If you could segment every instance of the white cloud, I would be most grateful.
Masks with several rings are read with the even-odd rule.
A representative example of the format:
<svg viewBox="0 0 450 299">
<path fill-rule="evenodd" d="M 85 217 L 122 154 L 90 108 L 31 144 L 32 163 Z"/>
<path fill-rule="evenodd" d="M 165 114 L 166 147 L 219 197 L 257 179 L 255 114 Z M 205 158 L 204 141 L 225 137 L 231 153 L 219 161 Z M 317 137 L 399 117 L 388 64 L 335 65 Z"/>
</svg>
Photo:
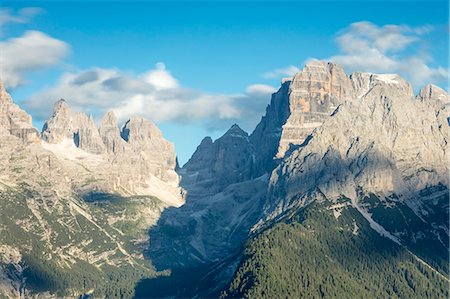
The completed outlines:
<svg viewBox="0 0 450 299">
<path fill-rule="evenodd" d="M 403 25 L 392 25 L 378 26 L 369 22 L 358 22 L 353 24 L 338 33 L 336 41 L 341 53 L 326 59 L 341 65 L 349 73 L 357 71 L 380 73 L 397 73 L 403 76 L 417 87 L 420 87 L 431 82 L 442 82 L 446 81 L 448 75 L 446 71 L 443 67 L 430 67 L 431 58 L 424 52 L 415 49 L 424 43 L 423 36 L 433 30 L 433 26 L 427 25 L 421 27 L 413 28 Z"/>
<path fill-rule="evenodd" d="M 272 87 L 260 84 L 251 85 L 241 94 L 213 94 L 182 87 L 178 83 L 162 63 L 158 63 L 155 68 L 141 74 L 134 75 L 125 73 L 117 69 L 107 69 L 95 68 L 62 75 L 55 86 L 34 95 L 25 103 L 27 109 L 38 119 L 45 119 L 51 114 L 53 103 L 60 98 L 65 98 L 75 111 L 82 111 L 93 114 L 98 119 L 108 111 L 113 110 L 122 122 L 132 116 L 142 116 L 157 122 L 196 123 L 211 129 L 223 128 L 237 122 L 248 130 L 253 129 L 261 116 L 270 99 L 270 94 L 276 90 Z"/>
<path fill-rule="evenodd" d="M 9 23 L 27 23 L 32 20 L 35 16 L 42 13 L 44 11 L 40 8 L 36 7 L 26 7 L 21 9 L 16 13 L 10 9 L 4 8 L 0 8 L 0 26 L 3 26 Z"/>
<path fill-rule="evenodd" d="M 270 94 L 276 92 L 276 89 L 273 87 L 268 85 L 260 84 L 252 84 L 254 85 L 249 85 L 246 89 L 246 93 L 251 94 Z"/>
<path fill-rule="evenodd" d="M 178 87 L 178 83 L 176 79 L 167 71 L 164 63 L 160 62 L 159 61 L 156 65 L 156 69 L 154 70 L 149 71 L 145 76 L 145 81 L 152 85 L 157 89 L 169 89 Z"/>
<path fill-rule="evenodd" d="M 1 79 L 7 87 L 14 88 L 24 83 L 26 74 L 31 71 L 34 71 L 54 65 L 61 61 L 69 52 L 69 45 L 62 41 L 58 40 L 38 31 L 26 31 L 22 36 L 8 39 L 4 41 L 0 42 L 0 57 Z"/>
<path fill-rule="evenodd" d="M 289 66 L 285 67 L 273 70 L 274 71 L 267 72 L 262 75 L 263 78 L 270 79 L 284 77 L 291 77 L 293 76 L 301 70 L 297 67 L 292 65 Z"/>
</svg>

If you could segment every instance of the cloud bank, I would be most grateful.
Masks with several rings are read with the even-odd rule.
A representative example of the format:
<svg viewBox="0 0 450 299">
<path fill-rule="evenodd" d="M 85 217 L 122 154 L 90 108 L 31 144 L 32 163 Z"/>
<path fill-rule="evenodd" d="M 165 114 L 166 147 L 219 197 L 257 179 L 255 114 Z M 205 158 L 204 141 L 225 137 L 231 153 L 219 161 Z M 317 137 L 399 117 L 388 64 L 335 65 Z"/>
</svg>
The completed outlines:
<svg viewBox="0 0 450 299">
<path fill-rule="evenodd" d="M 159 63 L 152 69 L 140 74 L 130 74 L 117 69 L 96 68 L 63 74 L 55 86 L 34 95 L 25 103 L 26 107 L 37 119 L 46 119 L 51 112 L 53 103 L 60 98 L 65 98 L 75 111 L 86 111 L 99 118 L 108 111 L 113 111 L 121 122 L 134 115 L 145 117 L 156 122 L 189 123 L 196 123 L 210 129 L 219 129 L 238 121 L 247 130 L 253 129 L 263 113 L 265 107 L 269 101 L 271 93 L 276 92 L 273 87 L 261 84 L 251 85 L 247 87 L 245 91 L 239 94 L 215 94 L 187 88 L 180 85 L 163 63 Z"/>
</svg>

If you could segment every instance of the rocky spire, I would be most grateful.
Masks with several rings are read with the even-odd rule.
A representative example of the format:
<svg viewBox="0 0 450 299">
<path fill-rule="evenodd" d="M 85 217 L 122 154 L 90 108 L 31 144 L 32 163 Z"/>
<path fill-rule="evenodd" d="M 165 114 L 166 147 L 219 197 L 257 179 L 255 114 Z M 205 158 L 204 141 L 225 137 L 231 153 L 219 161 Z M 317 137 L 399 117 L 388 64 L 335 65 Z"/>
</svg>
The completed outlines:
<svg viewBox="0 0 450 299">
<path fill-rule="evenodd" d="M 420 90 L 418 96 L 417 94 L 416 99 L 422 101 L 422 102 L 426 102 L 431 105 L 437 110 L 443 107 L 444 106 L 449 104 L 449 96 L 444 90 L 437 86 L 433 84 L 428 84 Z"/>
<path fill-rule="evenodd" d="M 102 118 L 101 127 L 100 125 L 99 132 L 108 153 L 116 154 L 120 153 L 124 151 L 125 141 L 121 138 L 119 129 L 117 124 L 117 120 L 115 114 L 110 111 Z"/>
<path fill-rule="evenodd" d="M 231 184 L 244 181 L 251 178 L 251 174 L 253 159 L 253 149 L 249 141 L 248 134 L 244 131 L 235 123 L 224 135 L 213 142 L 210 137 L 204 138 L 189 161 L 183 167 L 181 171 L 182 175 L 182 184 L 189 189 L 196 189 L 200 192 L 213 194 L 222 190 Z"/>
<path fill-rule="evenodd" d="M 0 81 L 0 103 L 11 103 L 13 102 L 11 96 L 9 94 L 6 90 L 2 81 Z"/>
<path fill-rule="evenodd" d="M 43 140 L 49 143 L 59 143 L 66 139 L 74 139 L 73 133 L 74 134 L 70 108 L 66 101 L 62 99 L 54 103 L 53 114 L 45 123 L 43 127 L 41 135 Z"/>
<path fill-rule="evenodd" d="M 92 115 L 88 116 L 83 113 L 72 114 L 70 107 L 65 100 L 61 99 L 55 103 L 52 117 L 45 123 L 41 134 L 43 140 L 49 143 L 61 143 L 64 139 L 72 140 L 74 145 L 79 148 L 91 153 L 99 154 L 105 151 L 105 147 L 101 138 L 98 130 L 95 125 Z"/>
<path fill-rule="evenodd" d="M 11 97 L 5 88 L 3 83 L 0 80 L 0 126 L 4 128 L 11 134 L 19 138 L 23 141 L 27 143 L 40 143 L 39 133 L 32 125 L 32 117 L 23 110 L 17 105 L 13 101 Z"/>
</svg>

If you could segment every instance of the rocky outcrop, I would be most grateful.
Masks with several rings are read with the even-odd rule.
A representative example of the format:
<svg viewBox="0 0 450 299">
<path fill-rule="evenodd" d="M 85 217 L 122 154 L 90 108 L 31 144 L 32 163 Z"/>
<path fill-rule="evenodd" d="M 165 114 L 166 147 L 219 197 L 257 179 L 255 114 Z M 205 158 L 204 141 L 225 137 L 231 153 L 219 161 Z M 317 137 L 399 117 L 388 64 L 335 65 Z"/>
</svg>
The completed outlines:
<svg viewBox="0 0 450 299">
<path fill-rule="evenodd" d="M 121 138 L 120 133 L 117 122 L 117 119 L 113 112 L 108 112 L 102 119 L 101 125 L 99 129 L 99 132 L 106 149 L 108 153 L 116 155 L 124 152 L 125 148 L 125 141 Z"/>
<path fill-rule="evenodd" d="M 185 201 L 179 183 L 179 178 L 175 170 L 177 166 L 173 144 L 164 139 L 160 130 L 150 121 L 140 118 L 131 118 L 124 126 L 121 132 L 118 127 L 116 118 L 112 112 L 106 114 L 102 120 L 100 128 L 96 127 L 93 117 L 82 113 L 73 113 L 65 99 L 55 103 L 52 116 L 46 121 L 40 136 L 31 123 L 31 117 L 14 103 L 8 93 L 0 85 L 0 136 L 5 156 L 30 143 L 38 143 L 29 150 L 35 154 L 26 154 L 33 156 L 33 165 L 37 163 L 34 175 L 49 178 L 61 194 L 69 194 L 74 191 L 83 197 L 98 193 L 113 193 L 126 196 L 141 195 L 158 197 L 164 203 L 171 206 L 180 206 Z M 13 170 L 7 168 L 4 173 L 10 173 L 8 180 L 20 179 Z M 25 145 L 19 146 L 18 141 L 23 141 Z"/>
<path fill-rule="evenodd" d="M 290 114 L 289 97 L 289 93 L 291 81 L 289 80 L 285 80 L 278 91 L 272 95 L 271 101 L 266 110 L 266 112 L 250 137 L 251 142 L 255 150 L 255 161 L 252 172 L 255 177 L 271 171 L 276 165 L 274 159 L 277 153 L 282 133 L 282 127 L 286 122 Z"/>
<path fill-rule="evenodd" d="M 256 151 L 255 176 L 271 171 L 276 165 L 276 159 L 281 159 L 296 146 L 301 144 L 314 129 L 320 126 L 339 104 L 354 98 L 355 90 L 351 79 L 344 72 L 340 66 L 322 61 L 312 61 L 291 79 L 284 80 L 280 89 L 273 96 L 264 116 L 250 137 Z"/>
<path fill-rule="evenodd" d="M 282 132 L 276 157 L 282 158 L 292 145 L 297 145 L 302 143 L 313 129 L 321 125 L 326 118 L 330 115 L 339 104 L 354 97 L 354 91 L 351 81 L 340 66 L 334 64 L 321 61 L 313 61 L 305 66 L 303 70 L 294 76 L 291 82 L 289 92 L 289 108 L 290 114 L 282 128 Z"/>
<path fill-rule="evenodd" d="M 449 106 L 449 96 L 444 90 L 433 84 L 428 84 L 428 85 L 421 89 L 419 93 L 416 98 L 416 99 L 427 103 L 431 105 L 437 110 L 441 109 L 445 106 Z"/>
<path fill-rule="evenodd" d="M 50 119 L 45 122 L 42 132 L 42 136 L 43 140 L 49 143 L 60 143 L 66 139 L 73 141 L 75 146 L 90 153 L 99 154 L 105 152 L 105 147 L 101 138 L 98 130 L 95 125 L 92 115 L 88 116 L 83 113 L 72 114 L 69 106 L 65 100 L 60 100 L 55 103 L 53 114 Z"/>
<path fill-rule="evenodd" d="M 208 194 L 214 194 L 221 191 L 226 187 L 231 184 L 245 181 L 251 178 L 252 174 L 253 156 L 253 148 L 250 143 L 248 134 L 235 124 L 221 137 L 213 142 L 210 137 L 205 137 L 189 161 L 184 166 L 180 172 L 183 178 L 182 185 L 193 192 L 199 192 L 203 195 Z"/>
<path fill-rule="evenodd" d="M 116 118 L 112 112 L 107 113 L 103 118 L 99 130 L 95 125 L 93 118 L 82 113 L 72 114 L 69 107 L 64 100 L 56 102 L 53 116 L 45 123 L 42 135 L 45 142 L 44 147 L 57 155 L 61 159 L 82 164 L 95 179 L 85 179 L 83 184 L 75 184 L 75 188 L 81 193 L 92 192 L 116 192 L 126 195 L 153 195 L 169 205 L 180 206 L 183 202 L 183 198 L 179 183 L 178 176 L 175 171 L 176 159 L 173 144 L 164 139 L 160 130 L 150 121 L 140 118 L 132 118 L 126 122 L 122 130 L 118 129 Z"/>
<path fill-rule="evenodd" d="M 422 97 L 421 102 L 414 99 L 411 85 L 397 75 L 383 75 L 359 74 L 352 77 L 355 85 L 366 86 L 365 91 L 360 89 L 356 99 L 343 103 L 324 124 L 313 132 L 308 140 L 291 154 L 272 174 L 266 208 L 267 217 L 272 219 L 294 207 L 306 204 L 311 200 L 319 198 L 335 201 L 344 196 L 353 200 L 355 204 L 365 194 L 373 193 L 384 197 L 395 196 L 406 201 L 416 197 L 418 193 L 427 188 L 440 185 L 448 186 L 448 173 L 449 169 L 447 161 L 449 128 L 445 117 L 440 117 L 428 101 L 433 101 L 433 97 Z"/>
<path fill-rule="evenodd" d="M 0 126 L 7 130 L 11 134 L 17 137 L 26 143 L 40 143 L 39 133 L 32 125 L 32 117 L 24 111 L 17 105 L 13 102 L 11 97 L 4 88 L 3 84 L 4 83 L 0 82 Z"/>
</svg>

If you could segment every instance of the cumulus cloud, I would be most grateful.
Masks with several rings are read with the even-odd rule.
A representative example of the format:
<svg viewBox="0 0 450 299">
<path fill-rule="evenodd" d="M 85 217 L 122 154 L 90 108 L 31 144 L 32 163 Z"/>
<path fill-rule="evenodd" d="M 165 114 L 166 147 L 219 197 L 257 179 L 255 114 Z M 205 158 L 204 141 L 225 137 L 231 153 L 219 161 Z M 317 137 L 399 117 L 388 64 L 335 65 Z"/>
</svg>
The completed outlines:
<svg viewBox="0 0 450 299">
<path fill-rule="evenodd" d="M 182 87 L 162 63 L 158 63 L 155 68 L 141 74 L 129 74 L 117 69 L 108 69 L 96 68 L 63 74 L 55 86 L 34 95 L 25 103 L 27 109 L 38 119 L 45 119 L 50 115 L 54 101 L 64 97 L 75 111 L 82 111 L 91 113 L 98 119 L 108 111 L 114 111 L 121 122 L 132 116 L 142 116 L 157 122 L 190 123 L 196 123 L 211 129 L 223 128 L 235 122 L 242 124 L 247 130 L 253 129 L 261 116 L 270 99 L 270 95 L 275 91 L 273 87 L 261 84 L 250 85 L 242 94 L 214 94 Z"/>
<path fill-rule="evenodd" d="M 62 41 L 49 36 L 44 33 L 37 31 L 26 31 L 22 36 L 18 37 L 10 38 L 4 41 L 0 42 L 0 58 L 1 78 L 5 85 L 10 88 L 14 88 L 24 83 L 26 75 L 30 72 L 42 69 L 59 63 L 69 52 L 69 45 Z"/>
<path fill-rule="evenodd" d="M 293 65 L 289 65 L 291 66 L 288 66 L 270 71 L 263 74 L 262 77 L 268 79 L 278 78 L 283 77 L 291 77 L 293 76 L 301 70 L 297 67 Z"/>
<path fill-rule="evenodd" d="M 365 72 L 384 73 L 397 73 L 409 80 L 416 86 L 420 87 L 430 82 L 442 82 L 447 80 L 447 71 L 442 67 L 430 67 L 431 59 L 423 50 L 417 50 L 424 42 L 423 36 L 433 30 L 433 27 L 429 25 L 415 28 L 403 25 L 392 25 L 378 26 L 369 22 L 356 22 L 338 33 L 336 41 L 341 53 L 333 56 L 327 59 L 343 66 L 347 72 L 361 71 Z"/>
</svg>

